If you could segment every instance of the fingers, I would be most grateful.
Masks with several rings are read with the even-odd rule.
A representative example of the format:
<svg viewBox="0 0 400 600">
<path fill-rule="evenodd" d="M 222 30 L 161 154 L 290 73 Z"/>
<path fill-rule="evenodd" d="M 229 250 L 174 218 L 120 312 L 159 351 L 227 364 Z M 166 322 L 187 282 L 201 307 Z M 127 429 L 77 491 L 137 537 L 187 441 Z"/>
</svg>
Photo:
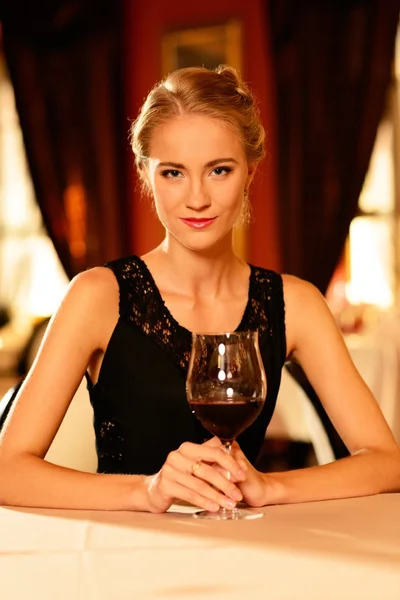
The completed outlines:
<svg viewBox="0 0 400 600">
<path fill-rule="evenodd" d="M 239 483 L 245 481 L 248 474 L 249 468 L 249 464 L 248 460 L 240 448 L 239 444 L 236 441 L 232 443 L 232 448 L 231 455 L 236 461 L 242 473 L 241 477 L 237 477 L 234 472 L 230 471 L 230 481 L 233 483 Z M 221 448 L 221 441 L 216 437 L 215 437 L 204 443 L 212 447 L 216 447 Z M 214 464 L 213 468 L 220 473 L 226 476 L 226 470 L 218 464 Z"/>
<path fill-rule="evenodd" d="M 233 473 L 236 481 L 244 480 L 244 474 L 236 460 L 222 449 L 220 440 L 214 438 L 204 444 L 200 445 L 187 442 L 181 445 L 179 449 L 170 453 L 163 467 L 154 479 L 154 484 L 151 489 L 151 500 L 157 510 L 164 510 L 176 499 L 180 499 L 211 511 L 215 511 L 222 507 L 233 509 L 238 501 L 242 499 L 242 494 L 238 487 L 227 476 L 228 472 Z M 211 466 L 216 465 L 218 469 Z"/>
<path fill-rule="evenodd" d="M 170 465 L 166 464 L 163 469 L 165 477 L 169 482 L 169 491 L 174 493 L 174 497 L 179 492 L 179 498 L 202 508 L 209 510 L 218 510 L 220 506 L 230 509 L 234 508 L 237 501 L 211 486 L 210 483 L 196 476 L 193 476 L 189 473 L 176 469 Z M 239 490 L 231 484 L 235 491 L 236 496 L 242 496 Z M 201 470 L 206 468 L 213 469 L 203 464 L 201 466 Z M 225 478 L 220 475 L 221 479 Z"/>
<path fill-rule="evenodd" d="M 221 440 L 217 437 L 215 436 L 205 442 L 204 443 L 203 445 L 205 446 L 216 447 L 221 447 Z"/>
<path fill-rule="evenodd" d="M 213 486 L 217 492 L 221 492 L 235 502 L 242 499 L 242 494 L 234 484 L 227 478 L 226 471 L 219 472 L 213 467 L 201 459 L 193 461 L 193 458 L 189 458 L 183 453 L 179 451 L 170 454 L 165 465 L 166 468 L 172 468 L 176 471 L 175 476 L 180 483 L 189 485 L 199 491 L 205 487 Z M 201 481 L 201 485 L 197 485 L 197 481 Z"/>
<path fill-rule="evenodd" d="M 220 508 L 221 505 L 219 503 L 212 500 L 208 499 L 199 493 L 178 483 L 179 482 L 174 482 L 173 486 L 174 492 L 174 497 L 182 500 L 192 505 L 211 512 L 217 512 Z"/>
<path fill-rule="evenodd" d="M 233 456 L 244 473 L 247 474 L 248 472 L 249 466 L 249 462 L 247 458 L 236 441 L 232 445 L 232 456 Z"/>
<path fill-rule="evenodd" d="M 213 500 L 211 495 L 206 492 L 206 496 L 202 495 L 198 490 L 185 486 L 178 482 L 179 477 L 172 468 L 170 470 L 166 464 L 157 474 L 150 477 L 147 482 L 147 489 L 149 501 L 149 508 L 150 512 L 161 513 L 167 511 L 174 501 L 179 499 L 209 511 L 215 512 L 219 510 L 221 504 L 215 500 Z"/>
<path fill-rule="evenodd" d="M 244 480 L 245 474 L 234 457 L 226 452 L 221 446 L 221 443 L 218 439 L 219 445 L 217 446 L 214 440 L 219 438 L 213 438 L 213 444 L 206 444 L 199 445 L 186 442 L 181 445 L 178 451 L 179 454 L 190 460 L 190 464 L 199 460 L 212 464 L 216 463 L 228 472 L 235 476 L 236 480 Z M 171 453 L 172 456 L 175 453 Z"/>
<path fill-rule="evenodd" d="M 232 451 L 231 456 L 237 461 L 238 465 L 245 475 L 247 474 L 249 465 L 248 460 L 241 449 L 238 443 L 235 440 L 232 444 Z M 221 448 L 222 446 L 221 442 L 219 438 L 214 436 L 214 437 L 208 440 L 202 444 L 212 447 Z M 233 471 L 229 472 L 234 476 L 230 479 L 235 482 L 238 481 L 242 481 L 245 477 L 236 477 Z M 216 468 L 222 472 L 220 468 Z"/>
<path fill-rule="evenodd" d="M 192 467 L 192 472 L 195 477 L 201 479 L 211 485 L 217 490 L 222 491 L 225 496 L 228 497 L 235 502 L 242 500 L 242 494 L 240 491 L 232 481 L 226 477 L 226 472 L 217 470 L 214 467 L 203 462 L 197 462 L 196 465 L 198 465 L 194 473 Z"/>
</svg>

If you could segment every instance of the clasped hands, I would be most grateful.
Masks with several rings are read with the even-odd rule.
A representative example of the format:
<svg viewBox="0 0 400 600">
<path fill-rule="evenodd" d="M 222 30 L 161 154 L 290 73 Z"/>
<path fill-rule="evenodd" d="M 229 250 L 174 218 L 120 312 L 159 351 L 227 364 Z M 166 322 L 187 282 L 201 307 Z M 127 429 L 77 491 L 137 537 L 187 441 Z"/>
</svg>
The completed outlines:
<svg viewBox="0 0 400 600">
<path fill-rule="evenodd" d="M 206 510 L 213 511 L 218 511 L 220 507 L 231 509 L 235 507 L 237 502 L 243 501 L 252 506 L 263 506 L 266 502 L 266 476 L 256 470 L 247 459 L 236 441 L 232 445 L 232 451 L 228 454 L 223 448 L 220 440 L 215 437 L 201 445 L 188 442 L 183 443 L 177 450 L 170 453 L 160 471 L 155 475 L 148 477 L 146 481 L 151 512 L 159 513 L 164 512 L 177 500 L 182 500 Z"/>
</svg>

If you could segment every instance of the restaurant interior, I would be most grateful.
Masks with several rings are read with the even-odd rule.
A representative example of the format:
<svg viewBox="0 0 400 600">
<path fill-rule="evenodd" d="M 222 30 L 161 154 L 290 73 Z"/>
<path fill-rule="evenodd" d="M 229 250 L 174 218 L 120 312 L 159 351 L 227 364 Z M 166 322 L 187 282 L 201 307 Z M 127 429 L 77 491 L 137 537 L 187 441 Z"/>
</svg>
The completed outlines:
<svg viewBox="0 0 400 600">
<path fill-rule="evenodd" d="M 17 387 L 33 365 L 49 321 L 60 304 L 74 275 L 121 256 L 144 254 L 163 240 L 163 230 L 148 199 L 142 195 L 128 138 L 129 127 L 153 84 L 177 67 L 228 64 L 238 69 L 255 93 L 267 136 L 267 154 L 251 186 L 251 222 L 234 230 L 235 252 L 249 263 L 305 279 L 318 287 L 331 309 L 356 368 L 373 393 L 396 440 L 400 444 L 400 37 L 398 0 L 228 0 L 192 2 L 185 0 L 38 0 L 3 2 L 0 8 L 0 428 L 5 421 Z M 0 585 L 14 598 L 122 598 L 255 599 L 268 597 L 286 599 L 398 599 L 399 563 L 398 494 L 380 498 L 340 500 L 287 507 L 272 506 L 260 525 L 224 529 L 226 524 L 196 525 L 187 516 L 65 512 L 0 508 Z M 257 465 L 264 472 L 323 465 L 349 454 L 300 365 L 290 360 L 284 365 L 278 400 Z M 93 417 L 86 385 L 83 380 L 45 458 L 51 462 L 89 472 L 97 471 Z"/>
<path fill-rule="evenodd" d="M 342 332 L 355 365 L 375 395 L 396 438 L 400 441 L 399 365 L 400 221 L 400 42 L 397 3 L 327 2 L 324 9 L 313 1 L 205 1 L 198 5 L 181 1 L 144 3 L 131 1 L 97 3 L 89 0 L 26 3 L 18 0 L 2 8 L 0 76 L 0 398 L 25 376 L 34 360 L 48 321 L 61 301 L 71 278 L 81 271 L 121 256 L 144 253 L 162 241 L 163 231 L 147 199 L 142 198 L 128 139 L 128 127 L 153 84 L 167 73 L 181 66 L 230 64 L 239 70 L 255 91 L 267 135 L 267 157 L 259 169 L 251 194 L 252 215 L 250 224 L 235 231 L 235 251 L 249 263 L 302 277 L 315 285 L 324 294 Z M 283 469 L 328 461 L 332 457 L 346 456 L 345 448 L 299 364 L 285 365 L 277 406 L 259 462 L 263 469 Z"/>
</svg>

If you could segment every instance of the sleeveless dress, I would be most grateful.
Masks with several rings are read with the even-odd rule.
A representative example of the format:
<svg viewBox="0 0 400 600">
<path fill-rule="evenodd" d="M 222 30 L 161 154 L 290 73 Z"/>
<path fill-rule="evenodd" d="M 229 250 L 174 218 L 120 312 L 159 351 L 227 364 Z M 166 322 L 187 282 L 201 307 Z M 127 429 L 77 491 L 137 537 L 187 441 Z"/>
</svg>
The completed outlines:
<svg viewBox="0 0 400 600">
<path fill-rule="evenodd" d="M 89 394 L 94 413 L 94 424 L 99 473 L 154 474 L 161 468 L 169 452 L 175 450 L 185 441 L 201 443 L 212 437 L 192 413 L 186 398 L 185 384 L 191 348 L 191 332 L 178 324 L 165 305 L 153 278 L 145 263 L 137 255 L 113 261 L 104 265 L 113 271 L 119 286 L 119 318 L 106 349 L 97 382 L 93 385 L 88 377 Z M 260 351 L 267 377 L 267 398 L 264 406 L 256 421 L 236 439 L 252 465 L 256 461 L 275 407 L 286 351 L 283 289 L 281 276 L 275 272 L 250 265 L 251 270 L 247 305 L 237 330 L 258 330 Z"/>
</svg>

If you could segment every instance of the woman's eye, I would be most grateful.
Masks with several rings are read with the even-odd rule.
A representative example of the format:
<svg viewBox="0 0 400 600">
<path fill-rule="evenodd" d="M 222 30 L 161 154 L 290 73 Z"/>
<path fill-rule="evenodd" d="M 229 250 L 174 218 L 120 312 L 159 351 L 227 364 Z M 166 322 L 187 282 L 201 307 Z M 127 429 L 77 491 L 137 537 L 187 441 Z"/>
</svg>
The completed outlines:
<svg viewBox="0 0 400 600">
<path fill-rule="evenodd" d="M 170 170 L 166 170 L 162 171 L 161 175 L 166 178 L 177 178 L 181 176 L 181 172 L 177 170 L 169 169 Z"/>
<path fill-rule="evenodd" d="M 219 166 L 221 167 L 217 167 L 211 172 L 214 174 L 218 176 L 224 175 L 227 174 L 232 171 L 232 169 L 228 167 L 224 166 Z"/>
</svg>

